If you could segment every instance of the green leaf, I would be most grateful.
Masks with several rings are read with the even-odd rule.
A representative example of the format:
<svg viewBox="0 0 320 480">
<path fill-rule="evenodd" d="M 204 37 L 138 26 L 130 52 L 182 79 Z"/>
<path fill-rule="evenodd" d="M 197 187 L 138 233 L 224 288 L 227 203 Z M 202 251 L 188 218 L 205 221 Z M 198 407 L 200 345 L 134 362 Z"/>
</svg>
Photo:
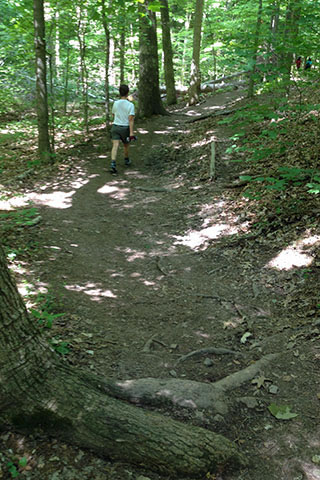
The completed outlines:
<svg viewBox="0 0 320 480">
<path fill-rule="evenodd" d="M 22 457 L 19 461 L 19 466 L 24 467 L 26 467 L 28 462 L 27 458 L 26 457 Z"/>
<path fill-rule="evenodd" d="M 19 475 L 19 471 L 18 473 L 16 466 L 12 463 L 14 462 L 9 462 L 8 461 L 7 466 L 12 478 L 17 478 Z"/>
<path fill-rule="evenodd" d="M 292 407 L 285 405 L 277 405 L 273 403 L 268 406 L 269 412 L 276 418 L 280 420 L 288 420 L 294 418 L 298 416 L 298 414 L 290 412 L 291 408 Z"/>
<path fill-rule="evenodd" d="M 319 194 L 320 192 L 320 184 L 310 183 L 309 182 L 306 186 L 309 188 L 308 193 Z"/>
</svg>

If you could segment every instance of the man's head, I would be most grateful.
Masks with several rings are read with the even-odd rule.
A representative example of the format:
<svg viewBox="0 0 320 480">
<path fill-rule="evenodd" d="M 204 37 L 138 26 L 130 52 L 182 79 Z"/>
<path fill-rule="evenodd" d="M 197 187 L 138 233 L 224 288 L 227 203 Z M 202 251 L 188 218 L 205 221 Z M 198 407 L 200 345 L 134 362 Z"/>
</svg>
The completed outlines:
<svg viewBox="0 0 320 480">
<path fill-rule="evenodd" d="M 121 97 L 126 97 L 129 93 L 129 88 L 126 84 L 122 84 L 121 86 L 120 84 L 119 92 Z"/>
</svg>

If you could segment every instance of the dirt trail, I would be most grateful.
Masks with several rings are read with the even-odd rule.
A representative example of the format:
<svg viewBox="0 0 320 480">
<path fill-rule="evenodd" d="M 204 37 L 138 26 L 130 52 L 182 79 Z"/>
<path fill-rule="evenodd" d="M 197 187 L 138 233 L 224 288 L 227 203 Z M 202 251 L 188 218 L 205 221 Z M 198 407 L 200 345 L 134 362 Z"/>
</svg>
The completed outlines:
<svg viewBox="0 0 320 480">
<path fill-rule="evenodd" d="M 275 314 L 278 296 L 285 295 L 280 274 L 265 268 L 275 252 L 260 249 L 259 244 L 223 244 L 224 239 L 246 231 L 246 213 L 232 211 L 232 203 L 222 184 L 228 180 L 232 166 L 224 165 L 224 153 L 218 158 L 220 175 L 214 183 L 190 182 L 185 186 L 180 178 L 156 173 L 147 167 L 145 161 L 159 154 L 159 149 L 167 143 L 168 133 L 178 134 L 190 127 L 184 121 L 193 116 L 211 112 L 240 97 L 241 93 L 232 92 L 215 96 L 199 107 L 182 109 L 169 117 L 158 117 L 137 125 L 139 141 L 132 148 L 132 166 L 126 170 L 122 164 L 122 157 L 118 156 L 118 176 L 108 173 L 109 155 L 96 140 L 76 161 L 68 176 L 34 194 L 32 199 L 41 208 L 42 222 L 41 242 L 47 254 L 34 264 L 40 284 L 48 288 L 61 303 L 61 311 L 68 312 L 67 319 L 57 320 L 56 333 L 72 344 L 72 361 L 103 376 L 116 378 L 175 377 L 210 383 L 242 368 L 266 353 L 273 353 L 283 347 L 277 336 L 273 344 L 265 340 L 274 334 L 280 313 Z M 281 455 L 289 449 L 287 438 L 296 434 L 298 423 L 302 433 L 295 452 L 301 448 L 306 430 L 297 421 L 291 432 L 278 429 L 276 434 L 270 435 L 265 427 L 272 421 L 260 402 L 250 409 L 244 402 L 230 418 L 213 418 L 211 427 L 240 442 L 246 452 L 257 450 L 251 469 L 232 478 L 252 480 L 301 478 L 287 475 L 297 467 L 282 464 Z M 211 346 L 241 349 L 247 354 L 236 361 L 227 355 L 193 358 L 175 365 L 179 357 L 192 351 Z M 286 395 L 292 406 L 297 389 L 289 375 L 298 367 L 289 363 L 286 367 L 274 366 L 273 384 L 283 375 L 287 375 Z M 250 385 L 236 395 L 254 397 L 257 391 Z M 257 399 L 270 403 L 274 398 L 266 391 Z M 267 440 L 278 453 L 280 460 L 273 460 Z M 251 343 L 239 342 L 245 333 L 250 333 Z M 216 134 L 220 142 L 227 131 L 218 128 Z M 143 351 L 149 339 L 153 339 L 147 352 Z M 188 419 L 189 412 L 178 415 Z M 264 461 L 270 464 L 266 473 Z M 200 414 L 197 423 L 204 423 Z"/>
<path fill-rule="evenodd" d="M 207 319 L 202 326 L 203 318 L 211 312 L 212 323 L 215 317 L 220 317 L 221 301 L 216 302 L 213 315 L 211 302 L 201 300 L 201 295 L 213 291 L 219 297 L 225 287 L 213 287 L 215 265 L 198 253 L 214 234 L 215 222 L 223 210 L 223 206 L 208 205 L 203 207 L 199 202 L 199 196 L 205 195 L 205 187 L 186 188 L 175 178 L 156 176 L 144 165 L 144 159 L 157 152 L 166 141 L 168 133 L 185 131 L 185 120 L 209 111 L 216 107 L 204 104 L 202 108 L 188 109 L 178 115 L 154 118 L 145 125 L 137 125 L 139 142 L 131 148 L 133 165 L 125 170 L 122 158 L 118 155 L 118 176 L 113 176 L 108 172 L 109 154 L 89 150 L 85 160 L 77 164 L 64 184 L 59 183 L 33 198 L 36 203 L 51 203 L 50 207 L 44 206 L 41 213 L 46 227 L 42 233 L 46 240 L 45 248 L 50 253 L 41 280 L 52 287 L 67 312 L 74 312 L 76 325 L 69 326 L 72 332 L 80 330 L 93 335 L 94 367 L 102 369 L 101 373 L 120 377 L 169 375 L 165 366 L 171 346 L 176 345 L 172 357 L 204 342 Z M 140 353 L 144 345 L 155 333 L 166 346 L 158 346 L 160 357 L 151 362 L 149 357 Z M 214 102 L 223 104 L 226 96 L 222 96 Z M 217 230 L 218 234 L 228 227 L 222 224 Z M 226 266 L 220 261 L 219 269 L 223 270 Z M 194 332 L 189 331 L 191 321 Z M 239 95 L 229 94 L 231 98 Z"/>
</svg>

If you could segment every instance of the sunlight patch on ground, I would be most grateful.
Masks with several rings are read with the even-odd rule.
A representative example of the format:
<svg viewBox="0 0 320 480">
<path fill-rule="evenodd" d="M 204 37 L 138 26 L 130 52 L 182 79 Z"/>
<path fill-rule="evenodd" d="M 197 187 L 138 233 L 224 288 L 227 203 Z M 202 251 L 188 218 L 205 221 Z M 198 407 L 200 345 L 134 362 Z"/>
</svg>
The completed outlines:
<svg viewBox="0 0 320 480">
<path fill-rule="evenodd" d="M 209 339 L 210 338 L 210 334 L 208 334 L 202 331 L 199 330 L 194 332 L 196 336 L 200 337 L 201 338 Z"/>
<path fill-rule="evenodd" d="M 98 189 L 98 193 L 107 195 L 114 199 L 118 200 L 122 200 L 126 199 L 127 195 L 130 191 L 130 189 L 129 188 L 125 188 L 114 185 L 107 184 Z"/>
<path fill-rule="evenodd" d="M 72 285 L 65 285 L 65 288 L 70 291 L 85 293 L 86 295 L 90 296 L 93 301 L 98 301 L 102 299 L 103 298 L 117 298 L 117 294 L 116 296 L 111 290 L 105 290 L 90 282 L 83 286 L 78 285 L 74 284 Z"/>
<path fill-rule="evenodd" d="M 305 463 L 302 466 L 306 480 L 320 480 L 320 468 L 315 465 Z"/>
<path fill-rule="evenodd" d="M 212 111 L 225 109 L 225 105 L 224 104 L 222 105 L 217 105 L 207 106 L 202 109 L 205 111 Z"/>
<path fill-rule="evenodd" d="M 203 138 L 203 139 L 192 144 L 191 143 L 191 148 L 201 147 L 202 146 L 210 144 L 216 140 L 216 138 L 217 137 L 213 136 L 209 138 Z"/>
<path fill-rule="evenodd" d="M 26 307 L 29 309 L 35 306 L 30 296 L 34 296 L 40 293 L 45 294 L 49 291 L 46 283 L 39 283 L 35 285 L 25 280 L 21 282 L 17 282 L 17 287 L 20 294 L 24 299 Z M 20 275 L 26 274 L 26 270 L 20 266 L 10 266 L 10 270 L 15 272 Z"/>
<path fill-rule="evenodd" d="M 187 116 L 196 117 L 201 116 L 201 112 L 200 112 L 196 110 L 190 110 L 186 112 L 185 115 Z"/>
<path fill-rule="evenodd" d="M 241 228 L 238 226 L 232 226 L 229 224 L 215 224 L 215 225 L 208 227 L 198 231 L 196 230 L 192 230 L 184 236 L 174 236 L 177 241 L 173 244 L 177 245 L 181 244 L 195 250 L 202 248 L 205 248 L 210 240 L 213 240 L 223 236 L 227 236 L 237 234 Z"/>
<path fill-rule="evenodd" d="M 152 133 L 157 134 L 168 134 L 168 130 L 167 128 L 164 130 L 156 130 Z"/>
<path fill-rule="evenodd" d="M 38 205 L 47 206 L 54 208 L 61 209 L 66 209 L 72 207 L 72 197 L 77 190 L 71 190 L 73 191 L 65 192 L 59 191 L 51 193 L 32 193 L 28 195 L 29 200 Z"/>
<path fill-rule="evenodd" d="M 28 205 L 29 205 L 29 199 L 24 196 L 18 196 L 5 200 L 1 200 L 0 203 L 0 210 L 5 211 L 12 211 L 18 208 L 24 207 Z"/>
<path fill-rule="evenodd" d="M 314 235 L 303 238 L 296 241 L 283 250 L 266 265 L 266 267 L 273 268 L 279 270 L 289 270 L 295 267 L 307 267 L 311 265 L 314 259 L 312 255 L 305 250 L 319 243 L 320 241 L 320 236 Z"/>
<path fill-rule="evenodd" d="M 11 211 L 21 207 L 30 206 L 31 204 L 45 206 L 60 209 L 66 209 L 72 207 L 72 197 L 76 192 L 76 190 L 80 188 L 90 180 L 77 180 L 71 183 L 73 190 L 67 192 L 61 191 L 57 191 L 49 193 L 40 193 L 32 192 L 28 194 L 21 196 L 12 197 L 12 198 L 0 201 L 0 210 Z M 45 190 L 48 186 L 43 186 L 40 190 Z"/>
<path fill-rule="evenodd" d="M 137 130 L 139 134 L 148 134 L 149 132 L 149 131 L 142 128 L 138 128 Z"/>
<path fill-rule="evenodd" d="M 138 259 L 142 259 L 146 258 L 147 255 L 146 252 L 140 251 L 135 251 L 129 248 L 125 250 L 125 253 L 128 254 L 127 260 L 129 261 L 127 262 L 132 262 Z"/>
</svg>

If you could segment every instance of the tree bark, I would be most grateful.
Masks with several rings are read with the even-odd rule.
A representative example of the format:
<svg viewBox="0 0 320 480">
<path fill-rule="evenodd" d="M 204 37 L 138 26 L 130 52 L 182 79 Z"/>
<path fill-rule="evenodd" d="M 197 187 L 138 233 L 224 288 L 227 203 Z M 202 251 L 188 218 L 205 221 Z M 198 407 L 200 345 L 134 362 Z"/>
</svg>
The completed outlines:
<svg viewBox="0 0 320 480">
<path fill-rule="evenodd" d="M 119 54 L 120 58 L 119 64 L 120 62 L 120 84 L 126 83 L 125 82 L 125 56 L 126 48 L 125 50 L 126 44 L 126 29 L 124 25 L 123 27 L 120 36 L 120 50 Z"/>
<path fill-rule="evenodd" d="M 86 133 L 89 133 L 88 116 L 89 109 L 88 104 L 88 72 L 86 62 L 86 37 L 85 39 L 87 24 L 87 12 L 83 9 L 83 5 L 81 3 L 77 8 L 77 34 L 79 46 L 80 60 L 80 73 L 82 93 L 82 102 L 84 118 L 84 125 Z"/>
<path fill-rule="evenodd" d="M 34 39 L 36 63 L 36 98 L 37 110 L 38 132 L 38 149 L 40 157 L 43 161 L 48 162 L 52 161 L 48 125 L 48 99 L 47 92 L 46 69 L 46 52 L 45 29 L 44 13 L 43 0 L 33 0 L 34 18 Z"/>
<path fill-rule="evenodd" d="M 298 0 L 289 0 L 286 11 L 286 15 L 284 33 L 283 42 L 285 49 L 282 55 L 283 63 L 285 69 L 284 76 L 284 82 L 287 83 L 290 81 L 291 69 L 293 62 L 295 45 L 299 30 L 298 23 L 301 13 L 301 6 Z"/>
<path fill-rule="evenodd" d="M 66 62 L 64 72 L 64 78 L 63 97 L 63 111 L 65 115 L 67 113 L 68 97 L 69 76 L 70 56 L 70 45 L 68 42 L 67 49 L 66 58 Z"/>
<path fill-rule="evenodd" d="M 194 25 L 193 42 L 193 51 L 191 67 L 191 77 L 189 91 L 189 105 L 193 105 L 199 102 L 201 81 L 200 68 L 200 56 L 201 38 L 201 34 L 203 14 L 204 4 L 204 0 L 196 0 L 195 9 Z"/>
<path fill-rule="evenodd" d="M 148 469 L 175 475 L 203 475 L 209 471 L 213 472 L 222 466 L 240 466 L 245 464 L 243 457 L 239 454 L 234 444 L 224 437 L 208 430 L 183 424 L 154 412 L 146 411 L 106 395 L 101 386 L 101 379 L 77 372 L 69 365 L 60 361 L 46 343 L 30 318 L 6 266 L 4 251 L 0 248 L 0 423 L 10 423 L 18 429 L 30 431 L 34 428 L 40 428 L 60 438 L 64 441 L 88 448 L 103 456 L 143 466 Z"/>
<path fill-rule="evenodd" d="M 252 60 L 251 71 L 249 79 L 248 97 L 251 98 L 254 96 L 254 90 L 256 71 L 257 58 L 260 39 L 260 35 L 262 19 L 262 6 L 263 8 L 262 0 L 259 0 L 257 16 L 255 36 L 254 39 L 254 44 Z"/>
<path fill-rule="evenodd" d="M 167 93 L 167 105 L 177 104 L 177 97 L 175 89 L 175 83 L 173 63 L 173 56 L 171 39 L 170 26 L 169 9 L 167 0 L 161 0 L 161 6 L 162 4 L 161 13 L 162 35 L 162 40 L 164 56 L 164 69 L 165 81 Z"/>
<path fill-rule="evenodd" d="M 109 128 L 110 118 L 110 97 L 109 90 L 110 84 L 109 80 L 110 58 L 110 25 L 107 19 L 107 14 L 106 9 L 105 0 L 102 0 L 102 21 L 105 34 L 105 112 L 106 130 L 110 129 Z"/>
<path fill-rule="evenodd" d="M 167 114 L 161 102 L 159 83 L 159 72 L 156 27 L 156 18 L 154 12 L 148 9 L 149 0 L 145 0 L 144 4 L 139 4 L 139 10 L 141 14 L 140 18 L 139 31 L 140 70 L 139 73 L 139 107 L 138 112 L 140 117 L 150 117 L 154 114 Z"/>
</svg>

